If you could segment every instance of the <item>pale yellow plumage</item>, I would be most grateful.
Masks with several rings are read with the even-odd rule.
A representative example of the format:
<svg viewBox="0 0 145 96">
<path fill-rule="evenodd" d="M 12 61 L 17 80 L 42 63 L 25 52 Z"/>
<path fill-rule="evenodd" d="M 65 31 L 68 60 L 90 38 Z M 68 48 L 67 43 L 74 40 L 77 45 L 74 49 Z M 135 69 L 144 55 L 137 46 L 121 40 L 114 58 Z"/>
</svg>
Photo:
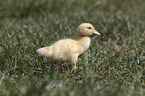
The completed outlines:
<svg viewBox="0 0 145 96">
<path fill-rule="evenodd" d="M 73 64 L 74 64 L 74 68 L 76 68 L 76 66 L 77 60 L 79 55 L 83 53 L 83 52 L 89 48 L 91 40 L 88 36 L 94 34 L 100 35 L 100 33 L 98 33 L 90 23 L 82 23 L 82 24 L 78 26 L 77 31 L 78 31 L 78 35 L 77 39 L 63 39 L 56 42 L 50 46 L 41 48 L 36 51 L 40 54 L 40 55 L 45 56 L 54 61 L 58 61 L 69 62 Z"/>
</svg>

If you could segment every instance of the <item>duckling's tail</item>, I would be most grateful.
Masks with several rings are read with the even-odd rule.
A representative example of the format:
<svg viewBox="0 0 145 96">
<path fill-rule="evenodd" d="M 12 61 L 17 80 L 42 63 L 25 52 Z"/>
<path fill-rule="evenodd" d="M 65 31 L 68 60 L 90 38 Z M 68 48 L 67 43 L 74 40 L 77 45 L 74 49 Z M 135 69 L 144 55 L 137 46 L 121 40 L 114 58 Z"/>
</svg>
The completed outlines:
<svg viewBox="0 0 145 96">
<path fill-rule="evenodd" d="M 49 47 L 44 47 L 37 50 L 38 54 L 42 55 L 43 56 L 50 57 L 52 53 L 51 46 L 47 46 Z"/>
</svg>

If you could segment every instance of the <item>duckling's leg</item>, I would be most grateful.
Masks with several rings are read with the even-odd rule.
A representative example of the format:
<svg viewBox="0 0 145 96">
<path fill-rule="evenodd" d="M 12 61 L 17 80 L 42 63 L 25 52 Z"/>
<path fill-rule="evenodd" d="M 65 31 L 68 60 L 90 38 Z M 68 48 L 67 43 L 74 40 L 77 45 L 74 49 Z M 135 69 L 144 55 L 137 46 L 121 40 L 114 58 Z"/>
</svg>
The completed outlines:
<svg viewBox="0 0 145 96">
<path fill-rule="evenodd" d="M 72 70 L 71 71 L 71 72 L 76 69 L 77 69 L 76 63 L 77 63 L 78 58 L 78 54 L 75 54 L 71 56 L 73 58 L 71 58 L 73 66 Z"/>
</svg>

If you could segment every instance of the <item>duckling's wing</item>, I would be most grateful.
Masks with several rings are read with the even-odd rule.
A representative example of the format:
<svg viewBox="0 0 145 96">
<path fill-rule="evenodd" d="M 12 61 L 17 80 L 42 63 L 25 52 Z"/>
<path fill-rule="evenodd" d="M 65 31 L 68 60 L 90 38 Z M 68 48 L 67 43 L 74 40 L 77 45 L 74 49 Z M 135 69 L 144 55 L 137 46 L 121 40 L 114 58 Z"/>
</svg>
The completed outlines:
<svg viewBox="0 0 145 96">
<path fill-rule="evenodd" d="M 51 44 L 53 52 L 51 56 L 53 58 L 57 60 L 70 61 L 70 59 L 75 58 L 77 58 L 79 55 L 81 51 L 81 45 L 80 47 L 79 43 L 72 39 L 62 39 L 64 40 L 60 40 L 55 43 L 52 45 Z"/>
<path fill-rule="evenodd" d="M 78 42 L 74 41 L 72 41 L 72 42 L 68 44 L 70 49 L 71 49 L 72 52 L 80 54 L 82 48 L 80 44 Z"/>
</svg>

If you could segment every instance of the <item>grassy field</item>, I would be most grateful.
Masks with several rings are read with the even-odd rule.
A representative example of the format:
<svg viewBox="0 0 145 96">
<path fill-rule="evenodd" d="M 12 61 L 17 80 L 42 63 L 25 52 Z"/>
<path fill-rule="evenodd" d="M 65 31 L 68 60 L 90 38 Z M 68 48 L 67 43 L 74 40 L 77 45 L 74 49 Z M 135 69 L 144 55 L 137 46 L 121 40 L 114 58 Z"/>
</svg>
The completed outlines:
<svg viewBox="0 0 145 96">
<path fill-rule="evenodd" d="M 0 96 L 145 96 L 145 0 L 0 0 Z M 65 38 L 76 38 L 76 27 L 80 24 L 85 22 L 92 23 L 95 27 L 95 29 L 101 33 L 101 36 L 96 36 L 92 37 L 91 47 L 85 53 L 80 56 L 77 64 L 78 68 L 77 70 L 71 73 L 70 70 L 72 66 L 69 64 L 63 64 L 64 68 L 63 70 L 59 70 L 58 67 L 51 68 L 51 63 L 47 58 L 40 56 L 36 53 L 36 50 L 41 47 L 49 45 L 60 39 Z"/>
</svg>

